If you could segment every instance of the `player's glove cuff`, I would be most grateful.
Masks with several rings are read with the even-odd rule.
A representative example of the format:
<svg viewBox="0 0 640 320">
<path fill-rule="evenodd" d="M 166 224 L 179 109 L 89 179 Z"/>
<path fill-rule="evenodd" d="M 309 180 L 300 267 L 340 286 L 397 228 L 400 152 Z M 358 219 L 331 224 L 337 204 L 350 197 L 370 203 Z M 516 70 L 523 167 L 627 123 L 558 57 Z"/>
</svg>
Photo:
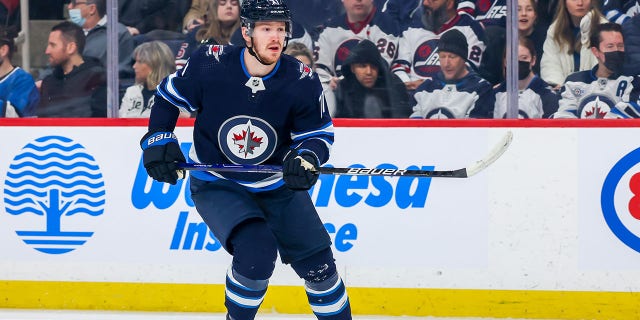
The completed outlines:
<svg viewBox="0 0 640 320">
<path fill-rule="evenodd" d="M 177 138 L 173 132 L 157 131 L 159 132 L 149 132 L 141 139 L 141 146 L 143 150 L 143 163 L 148 175 L 158 182 L 166 182 L 172 184 L 176 184 L 179 177 L 179 170 L 185 171 L 178 168 L 177 163 L 187 162 L 180 148 Z M 181 175 L 184 176 L 184 171 Z"/>
</svg>

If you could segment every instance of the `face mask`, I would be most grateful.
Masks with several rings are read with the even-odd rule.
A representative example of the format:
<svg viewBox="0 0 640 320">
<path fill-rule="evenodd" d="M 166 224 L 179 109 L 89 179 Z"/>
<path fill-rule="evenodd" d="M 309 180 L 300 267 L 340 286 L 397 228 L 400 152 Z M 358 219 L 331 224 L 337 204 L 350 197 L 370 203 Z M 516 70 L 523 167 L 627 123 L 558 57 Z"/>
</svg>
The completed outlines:
<svg viewBox="0 0 640 320">
<path fill-rule="evenodd" d="M 530 73 L 531 71 L 531 66 L 530 62 L 526 61 L 518 61 L 518 79 L 521 80 L 525 79 Z"/>
<path fill-rule="evenodd" d="M 87 20 L 83 17 L 82 17 L 80 9 L 76 9 L 70 9 L 69 12 L 69 16 L 71 21 L 77 25 L 81 27 L 83 26 L 86 21 Z"/>
<path fill-rule="evenodd" d="M 623 70 L 624 61 L 625 55 L 624 51 L 614 51 L 610 52 L 604 52 L 605 60 L 604 65 L 615 74 L 621 74 Z"/>
</svg>

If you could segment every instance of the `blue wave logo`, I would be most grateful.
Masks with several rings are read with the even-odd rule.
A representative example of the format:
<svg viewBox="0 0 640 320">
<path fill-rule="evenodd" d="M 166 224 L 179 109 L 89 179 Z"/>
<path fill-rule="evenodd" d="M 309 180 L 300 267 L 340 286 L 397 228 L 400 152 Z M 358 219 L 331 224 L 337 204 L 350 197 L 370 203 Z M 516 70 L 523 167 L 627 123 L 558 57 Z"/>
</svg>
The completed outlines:
<svg viewBox="0 0 640 320">
<path fill-rule="evenodd" d="M 56 136 L 45 136 L 37 139 L 23 147 L 22 152 L 13 159 L 10 165 L 5 182 L 4 197 L 6 212 L 12 216 L 30 215 L 34 214 L 45 219 L 45 230 L 17 230 L 17 235 L 28 245 L 41 252 L 49 254 L 61 254 L 69 252 L 84 244 L 94 233 L 86 230 L 71 230 L 62 227 L 62 221 L 68 221 L 72 217 L 84 214 L 95 217 L 103 214 L 105 202 L 105 188 L 102 174 L 94 158 L 88 154 L 83 146 L 66 137 Z"/>
</svg>

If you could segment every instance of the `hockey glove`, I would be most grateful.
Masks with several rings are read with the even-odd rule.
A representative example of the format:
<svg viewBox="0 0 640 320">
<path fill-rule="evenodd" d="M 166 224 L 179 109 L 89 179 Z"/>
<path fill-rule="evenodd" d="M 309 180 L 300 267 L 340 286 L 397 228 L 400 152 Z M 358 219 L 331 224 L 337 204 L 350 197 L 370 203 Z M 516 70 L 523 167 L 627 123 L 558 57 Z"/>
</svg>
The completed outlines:
<svg viewBox="0 0 640 320">
<path fill-rule="evenodd" d="M 286 185 L 293 190 L 308 190 L 318 181 L 318 173 L 315 168 L 319 167 L 319 161 L 313 153 L 309 151 L 302 151 L 292 150 L 285 159 L 283 163 L 283 178 Z"/>
<path fill-rule="evenodd" d="M 143 150 L 143 163 L 148 175 L 156 181 L 169 183 L 173 185 L 177 183 L 178 176 L 178 172 L 177 162 L 186 162 L 185 158 L 181 150 L 174 132 L 149 132 L 141 139 L 141 146 Z M 184 170 L 181 174 L 184 176 Z"/>
</svg>

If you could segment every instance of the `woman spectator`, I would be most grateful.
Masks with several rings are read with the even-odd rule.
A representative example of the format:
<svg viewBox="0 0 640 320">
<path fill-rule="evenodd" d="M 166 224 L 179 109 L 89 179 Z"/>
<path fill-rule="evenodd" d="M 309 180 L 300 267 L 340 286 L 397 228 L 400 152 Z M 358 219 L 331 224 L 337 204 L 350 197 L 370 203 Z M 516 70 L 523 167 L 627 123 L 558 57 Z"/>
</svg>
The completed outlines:
<svg viewBox="0 0 640 320">
<path fill-rule="evenodd" d="M 596 0 L 562 0 L 558 2 L 557 12 L 553 22 L 549 27 L 543 49 L 545 53 L 541 60 L 541 77 L 547 82 L 556 88 L 560 88 L 569 74 L 577 71 L 588 70 L 598 63 L 589 48 L 589 39 L 593 29 L 600 23 L 607 21 L 597 7 Z"/>
<path fill-rule="evenodd" d="M 518 90 L 519 94 L 518 107 L 518 118 L 549 118 L 558 108 L 558 103 L 559 97 L 546 82 L 539 78 L 532 70 L 537 63 L 536 51 L 533 43 L 530 39 L 524 38 L 519 38 L 518 55 Z M 506 82 L 502 82 L 494 89 L 495 99 L 494 118 L 505 118 L 507 113 L 508 105 L 506 90 Z M 506 59 L 504 60 L 504 68 L 506 68 Z"/>
<path fill-rule="evenodd" d="M 533 42 L 536 54 L 536 62 L 533 66 L 533 72 L 538 75 L 540 74 L 540 65 L 539 61 L 541 61 L 543 54 L 543 47 L 548 27 L 549 26 L 539 19 L 536 0 L 518 0 L 518 27 L 520 39 L 527 38 Z"/>
<path fill-rule="evenodd" d="M 124 118 L 138 118 L 149 117 L 153 103 L 156 87 L 161 81 L 165 77 L 175 71 L 175 64 L 173 54 L 169 47 L 165 44 L 159 41 L 152 41 L 143 43 L 136 47 L 133 54 L 135 61 L 133 68 L 135 72 L 135 84 L 127 88 L 121 103 L 119 113 L 119 117 Z"/>
<path fill-rule="evenodd" d="M 188 33 L 186 39 L 182 44 L 175 58 L 175 62 L 178 69 L 182 68 L 193 51 L 201 44 L 211 44 L 226 45 L 230 43 L 231 36 L 240 27 L 239 4 L 239 0 L 212 0 L 207 11 L 204 24 Z"/>
<path fill-rule="evenodd" d="M 307 46 L 302 43 L 298 42 L 293 42 L 288 45 L 284 53 L 289 55 L 297 59 L 302 62 L 308 66 L 312 69 L 314 69 L 313 55 L 311 51 Z"/>
</svg>

